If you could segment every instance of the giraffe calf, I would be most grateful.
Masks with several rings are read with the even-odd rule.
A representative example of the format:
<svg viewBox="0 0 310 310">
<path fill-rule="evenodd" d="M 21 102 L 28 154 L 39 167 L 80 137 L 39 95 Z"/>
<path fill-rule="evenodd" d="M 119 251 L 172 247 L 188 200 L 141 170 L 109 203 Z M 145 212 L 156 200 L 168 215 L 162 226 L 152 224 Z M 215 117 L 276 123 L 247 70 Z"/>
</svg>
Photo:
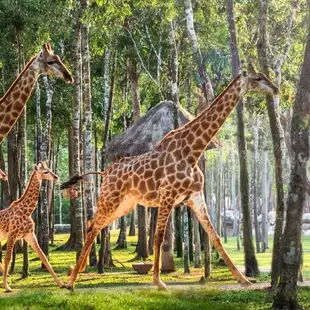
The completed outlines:
<svg viewBox="0 0 310 310">
<path fill-rule="evenodd" d="M 38 243 L 34 230 L 34 223 L 31 216 L 36 207 L 39 196 L 42 180 L 58 181 L 58 176 L 53 173 L 47 166 L 45 162 L 42 162 L 35 166 L 23 195 L 19 199 L 15 201 L 7 208 L 0 211 L 0 241 L 6 239 L 7 239 L 7 245 L 4 268 L 0 263 L 0 270 L 3 274 L 3 288 L 8 292 L 12 291 L 7 282 L 8 270 L 11 259 L 12 251 L 17 240 L 24 239 L 38 255 L 40 259 L 52 276 L 59 287 L 65 287 L 62 281 L 59 280 L 48 260 Z"/>
</svg>

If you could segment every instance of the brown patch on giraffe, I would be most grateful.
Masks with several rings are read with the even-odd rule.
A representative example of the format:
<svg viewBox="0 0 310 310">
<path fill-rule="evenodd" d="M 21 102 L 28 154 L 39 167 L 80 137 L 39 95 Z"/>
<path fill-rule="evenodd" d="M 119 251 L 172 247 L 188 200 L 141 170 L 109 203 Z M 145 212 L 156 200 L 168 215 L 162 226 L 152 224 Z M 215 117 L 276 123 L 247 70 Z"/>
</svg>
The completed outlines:
<svg viewBox="0 0 310 310">
<path fill-rule="evenodd" d="M 200 136 L 200 134 L 201 136 L 203 132 L 202 128 L 199 127 L 196 132 L 196 135 Z"/>
<path fill-rule="evenodd" d="M 190 153 L 191 149 L 188 145 L 182 149 L 182 153 L 183 157 L 185 157 Z"/>
<path fill-rule="evenodd" d="M 216 121 L 218 117 L 218 113 L 214 113 L 213 115 L 212 113 L 211 119 L 212 117 L 212 122 Z M 212 124 L 212 123 L 211 122 L 211 124 Z"/>
<path fill-rule="evenodd" d="M 17 91 L 12 94 L 13 95 L 13 99 L 16 100 L 20 97 L 20 91 Z"/>
<path fill-rule="evenodd" d="M 146 179 L 146 184 L 149 191 L 154 189 L 155 187 L 155 181 L 151 178 L 147 180 Z"/>
<path fill-rule="evenodd" d="M 174 150 L 176 147 L 176 141 L 174 140 L 172 140 L 169 144 L 167 148 L 167 151 L 171 151 L 170 152 Z"/>
<path fill-rule="evenodd" d="M 138 188 L 140 191 L 140 192 L 145 193 L 147 189 L 146 184 L 147 183 L 143 180 L 142 179 L 139 183 Z"/>
<path fill-rule="evenodd" d="M 193 134 L 194 133 L 190 133 L 187 138 L 188 143 L 191 144 L 192 144 L 195 138 Z"/>
<path fill-rule="evenodd" d="M 153 176 L 153 171 L 152 170 L 148 170 L 144 172 L 144 178 L 147 179 Z"/>
<path fill-rule="evenodd" d="M 152 170 L 155 170 L 158 166 L 158 164 L 156 160 L 152 160 L 150 163 L 150 166 Z"/>
<path fill-rule="evenodd" d="M 156 170 L 154 175 L 155 179 L 160 179 L 162 177 L 163 173 L 163 167 L 159 167 L 161 168 L 157 168 L 157 170 Z"/>
<path fill-rule="evenodd" d="M 215 130 L 216 129 L 218 128 L 218 124 L 216 123 L 211 123 L 211 128 Z"/>
<path fill-rule="evenodd" d="M 21 100 L 26 101 L 28 97 L 28 95 L 24 93 L 22 93 L 21 96 Z"/>
</svg>

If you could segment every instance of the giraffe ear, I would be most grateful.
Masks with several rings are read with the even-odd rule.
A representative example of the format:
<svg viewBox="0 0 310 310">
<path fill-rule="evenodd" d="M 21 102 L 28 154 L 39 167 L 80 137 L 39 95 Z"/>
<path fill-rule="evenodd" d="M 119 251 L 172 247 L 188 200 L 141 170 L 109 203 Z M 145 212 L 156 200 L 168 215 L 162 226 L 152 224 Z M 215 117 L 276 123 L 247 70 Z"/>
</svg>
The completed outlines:
<svg viewBox="0 0 310 310">
<path fill-rule="evenodd" d="M 33 169 L 34 170 L 38 170 L 38 166 L 35 164 L 32 165 Z"/>
</svg>

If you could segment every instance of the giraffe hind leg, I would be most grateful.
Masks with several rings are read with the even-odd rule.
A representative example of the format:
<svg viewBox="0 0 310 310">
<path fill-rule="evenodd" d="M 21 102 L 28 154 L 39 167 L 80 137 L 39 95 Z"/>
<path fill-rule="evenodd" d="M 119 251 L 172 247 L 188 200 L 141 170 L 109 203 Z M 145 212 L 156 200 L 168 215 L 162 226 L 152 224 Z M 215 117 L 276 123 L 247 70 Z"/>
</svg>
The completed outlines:
<svg viewBox="0 0 310 310">
<path fill-rule="evenodd" d="M 233 277 L 239 282 L 246 284 L 251 284 L 242 274 L 231 260 L 229 256 L 224 248 L 220 239 L 210 220 L 207 212 L 207 208 L 205 202 L 204 194 L 201 192 L 197 193 L 193 193 L 187 202 L 188 206 L 192 208 L 204 229 L 208 234 L 213 244 L 220 254 L 224 260 L 231 272 Z"/>
<path fill-rule="evenodd" d="M 154 244 L 154 265 L 153 280 L 153 284 L 157 285 L 158 289 L 162 289 L 167 290 L 167 287 L 163 281 L 161 280 L 159 272 L 160 252 L 161 246 L 163 242 L 164 237 L 167 223 L 169 215 L 172 209 L 171 205 L 166 207 L 160 207 L 158 213 L 157 225 L 156 228 Z"/>
</svg>

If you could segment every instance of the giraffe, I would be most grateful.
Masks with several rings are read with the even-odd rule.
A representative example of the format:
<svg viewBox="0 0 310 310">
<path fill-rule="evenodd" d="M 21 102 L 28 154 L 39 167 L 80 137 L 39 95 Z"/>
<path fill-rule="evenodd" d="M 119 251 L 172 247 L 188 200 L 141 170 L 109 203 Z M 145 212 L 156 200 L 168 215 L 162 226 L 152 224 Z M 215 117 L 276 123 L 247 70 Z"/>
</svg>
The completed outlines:
<svg viewBox="0 0 310 310">
<path fill-rule="evenodd" d="M 69 72 L 58 56 L 54 54 L 50 44 L 43 44 L 41 51 L 28 62 L 22 71 L 10 87 L 3 97 L 0 98 L 0 144 L 8 134 L 16 122 L 24 108 L 31 94 L 38 77 L 43 74 L 50 75 L 64 79 L 67 83 L 73 83 L 74 81 Z"/>
<path fill-rule="evenodd" d="M 159 270 L 160 247 L 163 241 L 167 220 L 172 209 L 183 202 L 192 208 L 198 219 L 209 236 L 213 244 L 220 254 L 236 280 L 245 284 L 250 284 L 234 264 L 223 247 L 222 243 L 209 218 L 203 192 L 204 176 L 197 164 L 200 157 L 211 140 L 215 135 L 239 100 L 246 92 L 253 91 L 277 94 L 279 89 L 262 74 L 256 72 L 253 67 L 248 73 L 244 72 L 236 76 L 222 93 L 203 112 L 190 122 L 179 128 L 168 133 L 152 151 L 139 156 L 125 157 L 114 163 L 102 172 L 93 172 L 101 175 L 102 179 L 101 188 L 97 204 L 97 212 L 88 229 L 84 245 L 76 265 L 71 271 L 68 280 L 68 288 L 73 289 L 79 272 L 84 270 L 89 252 L 97 234 L 106 226 L 111 223 L 117 218 L 124 215 L 133 209 L 137 203 L 147 207 L 158 207 L 158 216 L 154 246 L 154 263 L 153 282 L 158 288 L 167 289 L 160 277 Z M 68 188 L 72 195 L 73 185 L 90 173 L 74 177 L 62 185 L 62 189 Z"/>
<path fill-rule="evenodd" d="M 38 243 L 34 230 L 34 223 L 31 216 L 36 207 L 38 199 L 42 180 L 47 180 L 58 181 L 58 176 L 53 173 L 47 166 L 45 162 L 42 162 L 37 165 L 35 165 L 27 186 L 22 196 L 11 204 L 8 208 L 0 211 L 0 241 L 6 239 L 7 239 L 7 245 L 4 268 L 0 263 L 0 270 L 3 274 L 3 288 L 8 292 L 12 291 L 7 282 L 8 270 L 14 245 L 16 241 L 23 238 L 27 241 L 27 242 L 37 254 L 47 269 L 51 274 L 58 286 L 62 287 L 66 286 L 58 278 L 44 253 L 41 249 Z"/>
</svg>

